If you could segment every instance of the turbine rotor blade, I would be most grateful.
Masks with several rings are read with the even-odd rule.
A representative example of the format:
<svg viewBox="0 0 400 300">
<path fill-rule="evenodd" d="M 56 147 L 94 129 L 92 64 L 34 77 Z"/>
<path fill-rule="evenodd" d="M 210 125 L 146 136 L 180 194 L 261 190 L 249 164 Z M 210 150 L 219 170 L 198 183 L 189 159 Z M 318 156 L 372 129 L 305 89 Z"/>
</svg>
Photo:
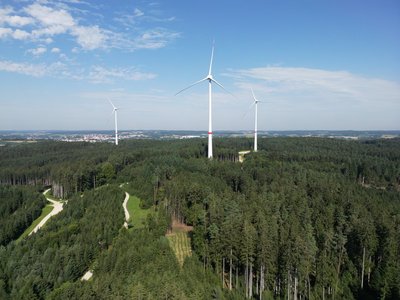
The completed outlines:
<svg viewBox="0 0 400 300">
<path fill-rule="evenodd" d="M 116 109 L 116 108 L 112 102 L 111 99 L 108 98 L 109 101 L 112 106 L 113 106 L 114 110 Z"/>
<path fill-rule="evenodd" d="M 255 104 L 255 102 L 252 102 L 251 104 L 246 111 L 242 118 L 245 118 L 249 112 Z"/>
<path fill-rule="evenodd" d="M 223 87 L 219 82 L 212 78 L 213 79 L 209 79 L 220 87 L 226 92 L 236 98 L 237 97 Z"/>
<path fill-rule="evenodd" d="M 176 93 L 175 96 L 188 89 L 194 86 L 195 85 L 196 85 L 204 81 L 208 80 L 208 78 L 204 78 L 192 84 Z"/>
<path fill-rule="evenodd" d="M 251 87 L 251 90 L 254 101 L 257 101 L 256 97 L 255 97 L 253 89 Z"/>
<path fill-rule="evenodd" d="M 208 72 L 209 77 L 211 75 L 212 67 L 213 60 L 214 50 L 214 41 L 213 43 L 211 57 L 209 69 L 209 74 Z"/>
</svg>

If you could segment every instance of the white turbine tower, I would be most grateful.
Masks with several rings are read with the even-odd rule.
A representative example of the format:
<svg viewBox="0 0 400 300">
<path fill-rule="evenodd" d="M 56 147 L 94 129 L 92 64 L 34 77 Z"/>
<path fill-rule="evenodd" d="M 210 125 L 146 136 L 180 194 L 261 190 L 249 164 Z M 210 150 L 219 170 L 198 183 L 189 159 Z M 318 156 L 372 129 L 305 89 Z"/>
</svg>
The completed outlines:
<svg viewBox="0 0 400 300">
<path fill-rule="evenodd" d="M 214 79 L 211 73 L 212 73 L 212 68 L 214 49 L 214 45 L 213 43 L 211 57 L 209 68 L 208 76 L 200 80 L 181 90 L 177 93 L 174 95 L 177 95 L 186 90 L 197 84 L 198 84 L 204 81 L 208 81 L 209 83 L 209 111 L 208 118 L 209 116 L 208 129 L 208 158 L 212 159 L 213 155 L 212 136 L 213 135 L 212 128 L 212 83 L 214 83 L 221 87 L 224 90 L 229 93 L 221 84 Z"/>
<path fill-rule="evenodd" d="M 109 101 L 113 108 L 113 112 L 115 121 L 115 145 L 118 145 L 118 135 L 117 118 L 117 110 L 120 108 L 115 107 L 111 100 L 109 98 Z"/>
<path fill-rule="evenodd" d="M 253 89 L 251 89 L 253 98 L 254 100 L 253 105 L 255 105 L 255 121 L 254 138 L 254 152 L 257 152 L 257 134 L 258 110 L 258 104 L 260 101 L 256 98 L 254 94 Z"/>
</svg>

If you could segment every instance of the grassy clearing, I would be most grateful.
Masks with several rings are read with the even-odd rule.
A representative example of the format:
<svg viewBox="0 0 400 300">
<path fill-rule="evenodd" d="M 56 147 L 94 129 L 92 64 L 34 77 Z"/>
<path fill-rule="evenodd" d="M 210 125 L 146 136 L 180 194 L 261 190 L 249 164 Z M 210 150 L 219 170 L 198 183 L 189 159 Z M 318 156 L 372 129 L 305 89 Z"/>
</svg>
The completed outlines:
<svg viewBox="0 0 400 300">
<path fill-rule="evenodd" d="M 46 193 L 44 193 L 44 196 L 49 199 L 60 202 L 64 203 L 65 202 L 67 201 L 64 199 L 57 198 L 53 195 L 51 190 L 50 190 Z"/>
<path fill-rule="evenodd" d="M 18 242 L 23 239 L 40 223 L 42 219 L 52 211 L 54 205 L 48 204 L 42 209 L 42 212 L 40 216 L 35 220 L 32 223 L 17 240 L 17 242 Z"/>
<path fill-rule="evenodd" d="M 187 257 L 192 255 L 190 239 L 187 232 L 181 231 L 177 231 L 179 232 L 173 232 L 167 235 L 167 237 L 180 265 L 182 266 L 185 259 Z"/>
<path fill-rule="evenodd" d="M 58 199 L 54 196 L 52 194 L 50 189 L 47 193 L 44 193 L 44 195 L 45 197 L 55 201 L 60 201 L 60 199 Z"/>
<path fill-rule="evenodd" d="M 143 227 L 143 223 L 144 223 L 148 215 L 151 213 L 152 209 L 144 209 L 140 208 L 140 200 L 137 196 L 130 195 L 127 205 L 127 208 L 130 215 L 130 219 L 129 224 L 134 228 L 139 228 Z"/>
</svg>

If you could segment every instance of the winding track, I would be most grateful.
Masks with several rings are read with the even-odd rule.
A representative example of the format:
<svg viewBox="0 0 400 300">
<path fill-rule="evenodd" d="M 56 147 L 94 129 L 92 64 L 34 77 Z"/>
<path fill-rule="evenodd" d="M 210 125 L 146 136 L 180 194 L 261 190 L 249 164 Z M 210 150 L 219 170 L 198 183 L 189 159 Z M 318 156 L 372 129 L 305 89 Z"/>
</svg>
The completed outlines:
<svg viewBox="0 0 400 300">
<path fill-rule="evenodd" d="M 51 189 L 48 189 L 42 193 L 45 195 L 47 201 L 51 202 L 53 206 L 53 210 L 41 220 L 41 222 L 27 235 L 30 235 L 37 232 L 51 217 L 57 214 L 63 210 L 63 203 L 50 199 L 46 197 L 46 193 Z"/>
<path fill-rule="evenodd" d="M 124 200 L 123 205 L 125 215 L 125 219 L 124 226 L 126 228 L 128 228 L 128 223 L 130 216 L 129 212 L 127 208 L 127 203 L 129 199 L 130 196 L 129 193 L 125 192 L 125 196 L 126 195 Z"/>
<path fill-rule="evenodd" d="M 123 204 L 123 205 L 125 216 L 124 228 L 128 228 L 128 223 L 127 223 L 130 217 L 129 211 L 128 211 L 127 207 L 127 203 L 129 199 L 130 196 L 129 193 L 125 192 L 125 198 Z M 81 277 L 81 281 L 88 281 L 93 275 L 93 270 L 89 270 Z M 121 184 L 120 186 L 122 189 L 123 184 Z"/>
</svg>

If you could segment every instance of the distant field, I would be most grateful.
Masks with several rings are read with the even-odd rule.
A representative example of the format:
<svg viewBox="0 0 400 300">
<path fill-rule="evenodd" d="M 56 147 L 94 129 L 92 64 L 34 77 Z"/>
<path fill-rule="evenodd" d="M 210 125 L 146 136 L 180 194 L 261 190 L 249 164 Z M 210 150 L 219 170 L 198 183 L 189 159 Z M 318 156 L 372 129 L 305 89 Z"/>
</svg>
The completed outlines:
<svg viewBox="0 0 400 300">
<path fill-rule="evenodd" d="M 140 199 L 134 195 L 130 195 L 130 197 L 127 204 L 127 208 L 129 212 L 130 216 L 130 220 L 128 223 L 134 227 L 132 228 L 139 228 L 143 227 L 143 223 L 144 223 L 149 213 L 151 213 L 152 209 L 144 209 L 140 208 Z"/>
<path fill-rule="evenodd" d="M 40 223 L 42 219 L 52 211 L 54 205 L 48 204 L 42 209 L 42 212 L 40 216 L 35 220 L 33 222 L 24 232 L 17 240 L 17 242 L 18 242 L 23 239 Z"/>
</svg>

